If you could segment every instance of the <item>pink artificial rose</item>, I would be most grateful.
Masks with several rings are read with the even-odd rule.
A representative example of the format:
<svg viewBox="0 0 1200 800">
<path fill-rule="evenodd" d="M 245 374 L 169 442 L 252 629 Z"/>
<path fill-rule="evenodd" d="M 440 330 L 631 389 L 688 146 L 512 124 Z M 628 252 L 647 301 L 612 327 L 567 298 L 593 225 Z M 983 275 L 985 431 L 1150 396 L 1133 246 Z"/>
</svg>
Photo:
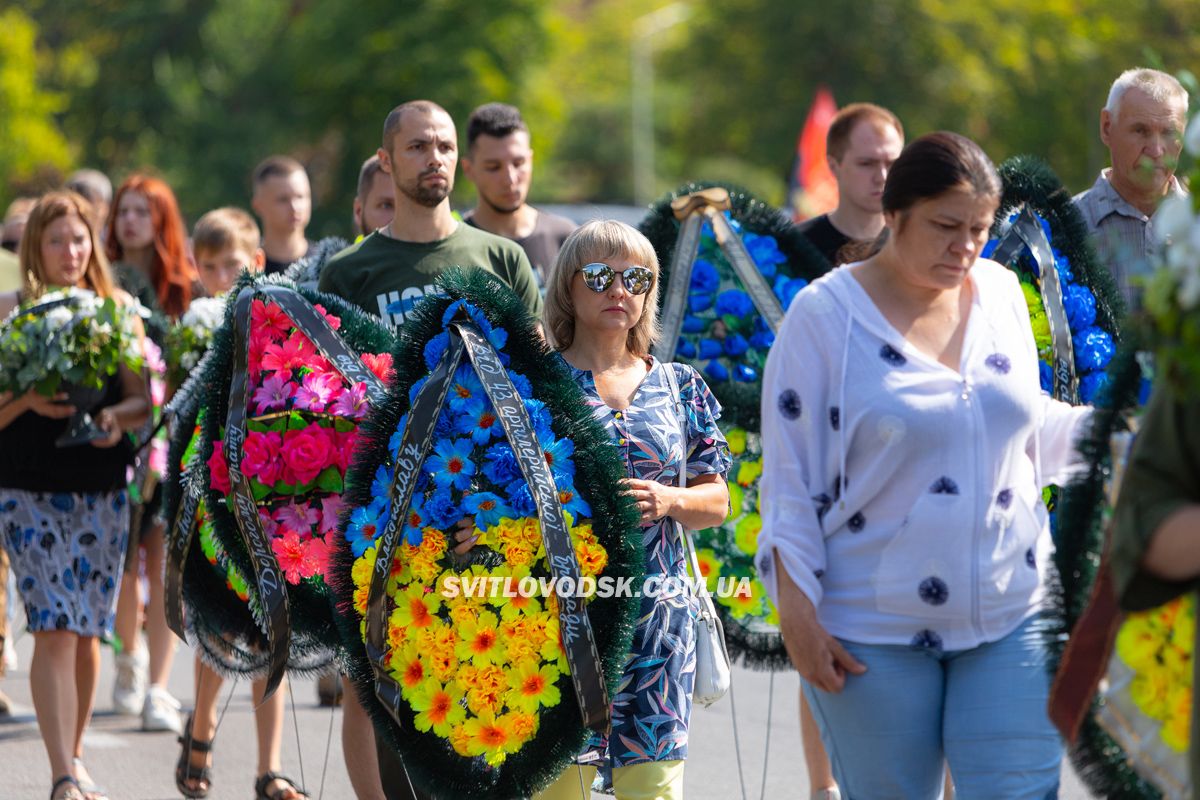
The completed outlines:
<svg viewBox="0 0 1200 800">
<path fill-rule="evenodd" d="M 264 485 L 271 486 L 279 479 L 283 466 L 280 456 L 282 443 L 279 434 L 275 432 L 250 431 L 246 436 L 242 467 L 248 477 L 255 478 Z"/>
<path fill-rule="evenodd" d="M 282 454 L 287 473 L 295 477 L 294 483 L 301 485 L 312 483 L 324 468 L 333 462 L 336 455 L 334 443 L 331 439 L 332 431 L 324 429 L 315 423 L 311 423 L 302 431 L 289 431 L 285 434 L 282 447 Z"/>
<path fill-rule="evenodd" d="M 353 460 L 354 452 L 358 442 L 358 428 L 342 433 L 337 433 L 337 454 L 336 465 L 340 473 L 344 476 Z"/>
<path fill-rule="evenodd" d="M 228 495 L 231 490 L 230 478 L 227 465 L 223 453 L 223 445 L 221 441 L 213 442 L 213 450 L 208 462 L 208 466 L 210 473 L 210 483 L 213 490 L 223 495 Z"/>
</svg>

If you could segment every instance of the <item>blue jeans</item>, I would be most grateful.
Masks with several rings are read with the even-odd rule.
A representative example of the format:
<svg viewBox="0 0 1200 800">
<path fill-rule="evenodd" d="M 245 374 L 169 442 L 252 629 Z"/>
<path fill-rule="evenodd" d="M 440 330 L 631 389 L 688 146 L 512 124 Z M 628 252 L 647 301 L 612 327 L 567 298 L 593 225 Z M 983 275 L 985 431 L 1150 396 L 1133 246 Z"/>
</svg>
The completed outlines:
<svg viewBox="0 0 1200 800">
<path fill-rule="evenodd" d="M 945 652 L 906 646 L 860 644 L 842 640 L 843 646 L 868 668 L 863 676 L 848 676 L 842 692 L 834 694 L 804 685 L 843 796 L 849 800 L 924 800 L 941 797 L 944 766 L 947 762 L 960 799 L 999 798 L 1010 800 L 1057 798 L 1063 745 L 1046 712 L 1051 677 L 1047 669 L 1041 617 L 1033 615 L 1003 639 L 971 649 Z"/>
</svg>

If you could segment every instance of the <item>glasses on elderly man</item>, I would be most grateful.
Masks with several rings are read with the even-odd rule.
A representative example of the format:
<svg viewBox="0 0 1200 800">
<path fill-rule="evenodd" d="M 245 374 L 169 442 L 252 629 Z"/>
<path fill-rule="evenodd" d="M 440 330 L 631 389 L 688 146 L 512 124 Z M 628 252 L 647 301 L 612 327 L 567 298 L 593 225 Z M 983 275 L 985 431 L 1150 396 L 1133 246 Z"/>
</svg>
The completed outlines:
<svg viewBox="0 0 1200 800">
<path fill-rule="evenodd" d="M 654 275 L 650 269 L 644 266 L 631 266 L 620 272 L 615 271 L 609 265 L 599 262 L 593 262 L 582 267 L 577 271 L 582 273 L 585 285 L 594 292 L 601 293 L 608 290 L 618 275 L 621 279 L 624 287 L 631 295 L 638 295 L 645 294 L 652 287 Z"/>
</svg>

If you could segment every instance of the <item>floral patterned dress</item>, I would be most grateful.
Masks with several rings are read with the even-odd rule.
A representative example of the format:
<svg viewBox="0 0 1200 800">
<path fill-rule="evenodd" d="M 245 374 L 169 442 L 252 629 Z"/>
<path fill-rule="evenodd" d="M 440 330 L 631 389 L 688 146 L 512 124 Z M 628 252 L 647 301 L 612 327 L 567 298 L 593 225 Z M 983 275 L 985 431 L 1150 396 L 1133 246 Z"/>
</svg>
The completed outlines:
<svg viewBox="0 0 1200 800">
<path fill-rule="evenodd" d="M 613 700 L 613 721 L 611 737 L 593 736 L 578 761 L 591 764 L 609 758 L 614 768 L 640 763 L 685 759 L 695 673 L 695 637 L 693 624 L 698 602 L 687 592 L 653 596 L 644 591 L 632 649 Z M 623 454 L 629 476 L 676 486 L 685 451 L 678 411 L 663 369 L 674 368 L 686 419 L 687 474 L 689 482 L 702 475 L 727 473 L 732 463 L 727 444 L 716 423 L 722 409 L 694 368 L 680 364 L 663 365 L 651 357 L 650 368 L 626 410 L 613 410 L 599 396 L 591 372 L 572 369 L 596 418 L 605 426 Z M 675 524 L 667 517 L 642 528 L 647 578 L 686 577 L 686 555 Z"/>
</svg>

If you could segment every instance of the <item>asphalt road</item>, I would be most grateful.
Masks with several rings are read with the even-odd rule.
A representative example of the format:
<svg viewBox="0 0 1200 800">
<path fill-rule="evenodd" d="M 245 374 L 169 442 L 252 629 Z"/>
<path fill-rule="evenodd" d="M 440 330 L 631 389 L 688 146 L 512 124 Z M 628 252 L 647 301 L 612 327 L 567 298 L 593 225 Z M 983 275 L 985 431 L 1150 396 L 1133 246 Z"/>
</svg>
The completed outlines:
<svg viewBox="0 0 1200 800">
<path fill-rule="evenodd" d="M 710 708 L 697 708 L 693 716 L 685 789 L 688 800 L 742 800 L 736 744 L 740 739 L 741 765 L 747 799 L 761 798 L 808 800 L 807 777 L 801 752 L 796 706 L 798 682 L 794 673 L 768 674 L 735 669 L 733 693 Z M 173 771 L 179 750 L 172 733 L 140 733 L 138 718 L 115 716 L 111 711 L 111 690 L 114 672 L 110 650 L 105 652 L 94 724 L 85 736 L 85 758 L 95 780 L 108 789 L 112 800 L 173 800 L 180 797 L 174 786 Z M 353 800 L 340 745 L 341 710 L 320 709 L 312 681 L 298 680 L 293 683 L 293 703 L 286 717 L 283 756 L 284 772 L 304 780 L 314 798 Z M 39 736 L 29 693 L 28 670 L 33 638 L 25 634 L 16 641 L 20 668 L 6 676 L 0 686 L 16 704 L 14 717 L 0 723 L 0 800 L 42 800 L 48 796 L 50 780 L 48 762 Z M 217 736 L 211 800 L 250 800 L 253 796 L 255 753 L 249 684 L 241 681 L 233 689 L 229 708 Z M 191 703 L 192 668 L 190 651 L 179 649 L 169 688 L 188 707 Z M 1078 800 L 1089 797 L 1068 767 L 1064 767 L 1062 799 Z M 736 736 L 732 708 L 736 705 Z"/>
</svg>

